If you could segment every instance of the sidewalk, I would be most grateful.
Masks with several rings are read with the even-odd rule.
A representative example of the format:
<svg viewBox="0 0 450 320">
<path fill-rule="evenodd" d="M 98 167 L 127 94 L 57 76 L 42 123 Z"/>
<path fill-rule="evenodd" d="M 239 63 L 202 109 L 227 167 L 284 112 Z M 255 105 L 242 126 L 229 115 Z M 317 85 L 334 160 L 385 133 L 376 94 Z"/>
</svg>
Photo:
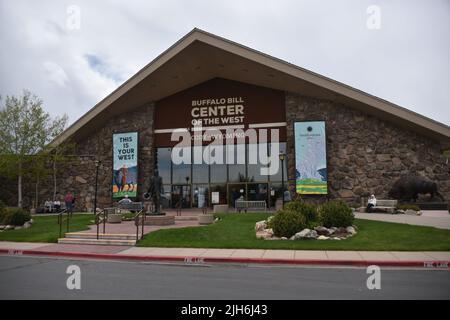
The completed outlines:
<svg viewBox="0 0 450 320">
<path fill-rule="evenodd" d="M 358 219 L 363 219 L 388 222 L 408 224 L 413 225 L 434 227 L 440 229 L 450 229 L 450 215 L 448 211 L 440 210 L 423 210 L 422 215 L 418 216 L 409 215 L 403 214 L 395 214 L 373 213 L 360 213 L 356 212 L 354 216 Z"/>
<path fill-rule="evenodd" d="M 450 262 L 450 252 L 402 252 L 380 251 L 323 251 L 289 250 L 239 249 L 168 248 L 147 247 L 149 248 L 115 246 L 71 245 L 39 243 L 0 242 L 0 254 L 17 255 L 51 256 L 71 258 L 82 258 L 135 261 L 160 261 L 190 263 L 196 264 L 211 263 L 270 264 L 315 265 L 367 266 L 372 265 L 396 267 L 408 267 L 449 268 Z"/>
</svg>

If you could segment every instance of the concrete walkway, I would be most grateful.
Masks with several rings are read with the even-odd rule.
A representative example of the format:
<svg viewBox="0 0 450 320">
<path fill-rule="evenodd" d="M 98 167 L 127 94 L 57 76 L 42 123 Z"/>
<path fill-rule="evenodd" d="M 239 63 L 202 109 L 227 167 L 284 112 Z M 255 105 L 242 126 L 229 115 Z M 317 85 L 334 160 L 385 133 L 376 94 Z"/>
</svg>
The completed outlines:
<svg viewBox="0 0 450 320">
<path fill-rule="evenodd" d="M 448 211 L 424 210 L 420 216 L 416 216 L 403 214 L 394 214 L 372 213 L 360 213 L 356 212 L 355 217 L 359 219 L 363 219 L 388 222 L 408 224 L 413 225 L 426 226 L 433 227 L 441 229 L 450 229 L 450 215 Z"/>
<path fill-rule="evenodd" d="M 417 266 L 422 267 L 427 266 L 448 268 L 450 264 L 450 252 L 407 252 L 385 251 L 350 251 L 286 250 L 242 249 L 223 249 L 189 248 L 132 247 L 93 245 L 71 245 L 39 243 L 0 242 L 0 254 L 18 255 L 53 256 L 120 260 L 165 261 L 192 263 L 205 263 L 209 262 L 232 263 L 292 264 L 319 265 L 354 265 L 363 266 L 373 264 L 388 266 Z"/>
</svg>

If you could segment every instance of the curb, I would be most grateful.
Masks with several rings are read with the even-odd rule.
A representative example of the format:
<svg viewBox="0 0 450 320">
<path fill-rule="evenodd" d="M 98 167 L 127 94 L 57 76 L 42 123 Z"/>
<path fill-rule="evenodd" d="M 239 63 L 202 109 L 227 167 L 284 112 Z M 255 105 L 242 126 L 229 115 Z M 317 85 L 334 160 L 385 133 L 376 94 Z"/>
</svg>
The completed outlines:
<svg viewBox="0 0 450 320">
<path fill-rule="evenodd" d="M 86 253 L 78 252 L 68 252 L 29 250 L 5 249 L 0 249 L 0 254 L 4 254 L 12 256 L 21 256 L 25 255 L 34 256 L 64 257 L 69 258 L 98 259 L 104 260 L 137 261 L 180 262 L 188 264 L 221 263 L 250 264 L 266 264 L 289 265 L 308 265 L 331 266 L 349 266 L 366 267 L 372 265 L 387 267 L 411 267 L 434 268 L 450 268 L 450 261 L 426 261 L 422 260 L 408 261 L 372 260 L 331 260 L 309 259 L 302 259 L 298 260 L 292 259 L 274 259 L 252 258 L 237 258 L 215 257 L 179 256 L 149 256 L 131 255 L 109 254 Z"/>
</svg>

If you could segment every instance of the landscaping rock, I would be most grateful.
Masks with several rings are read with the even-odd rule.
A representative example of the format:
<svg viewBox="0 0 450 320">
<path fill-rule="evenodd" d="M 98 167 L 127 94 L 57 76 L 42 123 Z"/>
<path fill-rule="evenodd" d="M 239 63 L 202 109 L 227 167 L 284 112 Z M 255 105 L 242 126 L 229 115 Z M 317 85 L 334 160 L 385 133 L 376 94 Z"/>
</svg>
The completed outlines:
<svg viewBox="0 0 450 320">
<path fill-rule="evenodd" d="M 341 238 L 337 237 L 333 237 L 329 239 L 333 240 L 341 240 Z"/>
<path fill-rule="evenodd" d="M 329 237 L 322 235 L 321 235 L 316 239 L 319 240 L 328 240 L 329 238 Z"/>
<path fill-rule="evenodd" d="M 34 219 L 30 219 L 29 222 L 31 224 L 35 223 L 34 222 Z"/>
<path fill-rule="evenodd" d="M 316 239 L 318 236 L 317 232 L 315 230 L 311 230 L 307 228 L 296 234 L 295 235 L 295 239 Z"/>
<path fill-rule="evenodd" d="M 346 228 L 346 232 L 352 235 L 353 235 L 357 233 L 353 226 L 350 226 Z"/>
<path fill-rule="evenodd" d="M 6 225 L 4 229 L 5 231 L 14 229 L 14 226 L 10 225 Z"/>
<path fill-rule="evenodd" d="M 267 224 L 266 221 L 258 221 L 257 223 L 256 221 L 255 227 L 255 231 L 262 231 L 267 228 Z"/>
<path fill-rule="evenodd" d="M 417 215 L 417 211 L 411 209 L 407 209 L 405 212 L 405 214 L 410 215 Z"/>
<path fill-rule="evenodd" d="M 259 231 L 256 233 L 256 237 L 259 239 L 270 239 L 272 238 L 272 234 L 268 233 L 264 231 Z"/>
<path fill-rule="evenodd" d="M 299 232 L 294 235 L 295 239 L 295 240 L 304 238 L 308 235 L 311 230 L 307 228 L 303 229 L 303 230 Z"/>
<path fill-rule="evenodd" d="M 328 228 L 321 226 L 317 226 L 319 227 L 315 227 L 314 229 L 317 233 L 319 235 L 323 235 L 327 236 L 331 234 L 330 230 Z"/>
<path fill-rule="evenodd" d="M 4 225 L 0 225 L 0 230 L 4 230 L 6 226 Z"/>
<path fill-rule="evenodd" d="M 18 230 L 22 229 L 22 226 L 18 226 L 14 227 L 14 230 Z"/>
<path fill-rule="evenodd" d="M 405 214 L 405 210 L 400 209 L 396 210 L 395 214 L 396 213 L 397 214 Z"/>
<path fill-rule="evenodd" d="M 22 227 L 26 229 L 30 228 L 32 225 L 29 221 L 27 223 L 26 221 Z"/>
<path fill-rule="evenodd" d="M 335 232 L 335 233 L 339 233 L 339 234 L 343 233 L 347 233 L 347 231 L 345 227 L 339 227 Z"/>
<path fill-rule="evenodd" d="M 332 227 L 328 229 L 330 233 L 329 235 L 334 234 L 336 232 L 337 228 L 336 227 Z"/>
<path fill-rule="evenodd" d="M 281 240 L 288 240 L 288 238 L 286 237 L 281 237 Z"/>
<path fill-rule="evenodd" d="M 273 229 L 269 228 L 271 229 L 264 229 L 263 231 L 273 236 L 274 232 L 273 234 Z"/>
</svg>

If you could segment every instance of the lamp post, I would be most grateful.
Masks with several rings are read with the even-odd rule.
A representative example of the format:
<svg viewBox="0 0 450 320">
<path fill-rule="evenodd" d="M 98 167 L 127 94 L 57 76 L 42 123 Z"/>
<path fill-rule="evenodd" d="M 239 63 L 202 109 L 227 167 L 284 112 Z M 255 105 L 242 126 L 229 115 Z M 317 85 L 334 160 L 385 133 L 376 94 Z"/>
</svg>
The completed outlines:
<svg viewBox="0 0 450 320">
<path fill-rule="evenodd" d="M 285 153 L 281 152 L 279 154 L 279 158 L 281 162 L 282 176 L 282 208 L 284 209 L 285 198 L 284 191 L 284 162 L 286 155 Z"/>
<path fill-rule="evenodd" d="M 95 187 L 94 204 L 94 215 L 96 215 L 97 202 L 97 198 L 98 180 L 98 175 L 99 167 L 101 163 L 101 161 L 97 160 L 95 160 L 96 171 L 95 182 Z"/>
</svg>

